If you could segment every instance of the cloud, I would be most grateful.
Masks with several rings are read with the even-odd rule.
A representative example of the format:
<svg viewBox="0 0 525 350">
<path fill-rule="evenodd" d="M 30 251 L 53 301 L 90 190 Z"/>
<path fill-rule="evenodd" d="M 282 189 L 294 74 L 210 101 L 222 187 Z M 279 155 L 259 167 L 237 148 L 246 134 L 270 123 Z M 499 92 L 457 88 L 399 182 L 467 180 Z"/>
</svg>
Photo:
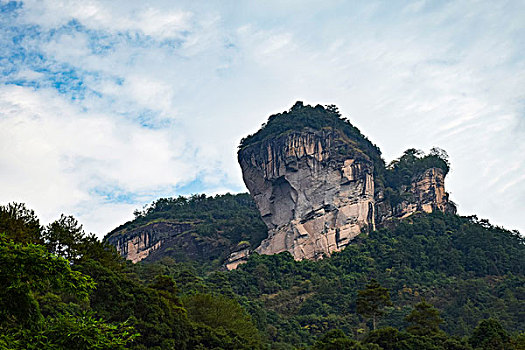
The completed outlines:
<svg viewBox="0 0 525 350">
<path fill-rule="evenodd" d="M 91 201 L 98 204 L 103 200 L 111 204 L 120 192 L 132 194 L 132 203 L 143 200 L 150 200 L 160 187 L 169 191 L 172 186 L 190 181 L 196 176 L 198 170 L 193 168 L 184 153 L 185 141 L 183 134 L 174 135 L 167 131 L 151 129 L 109 116 L 88 113 L 76 106 L 55 91 L 16 86 L 5 86 L 1 88 L 0 114 L 0 136 L 2 148 L 1 160 L 3 165 L 0 174 L 2 183 L 13 184 L 2 189 L 2 198 L 27 202 L 39 208 L 47 208 L 42 215 L 47 219 L 56 214 L 56 210 L 75 210 L 78 205 L 84 206 Z"/>
<path fill-rule="evenodd" d="M 386 160 L 392 160 L 410 146 L 427 150 L 436 145 L 448 150 L 453 166 L 446 184 L 462 213 L 487 217 L 496 223 L 525 231 L 519 215 L 525 199 L 524 121 L 524 29 L 520 15 L 525 9 L 520 1 L 436 2 L 432 1 L 375 3 L 334 1 L 320 2 L 197 3 L 189 2 L 90 1 L 79 3 L 64 1 L 25 1 L 22 6 L 11 6 L 2 13 L 0 43 L 0 148 L 0 180 L 7 185 L 0 188 L 0 202 L 25 201 L 47 219 L 57 218 L 61 212 L 77 215 L 87 228 L 101 235 L 129 218 L 133 209 L 159 197 L 198 192 L 244 191 L 241 175 L 236 159 L 236 147 L 241 138 L 256 131 L 269 115 L 286 110 L 298 99 L 310 104 L 337 104 L 342 112 L 383 150 Z"/>
<path fill-rule="evenodd" d="M 120 32 L 137 33 L 154 37 L 160 40 L 177 37 L 190 28 L 192 13 L 175 9 L 167 9 L 150 7 L 147 3 L 140 2 L 118 1 L 107 2 L 103 1 L 84 1 L 80 4 L 76 2 L 66 1 L 24 1 L 24 19 L 27 23 L 36 24 L 46 29 L 50 29 L 62 26 L 71 21 L 76 21 L 91 29 L 108 31 L 113 33 Z"/>
</svg>

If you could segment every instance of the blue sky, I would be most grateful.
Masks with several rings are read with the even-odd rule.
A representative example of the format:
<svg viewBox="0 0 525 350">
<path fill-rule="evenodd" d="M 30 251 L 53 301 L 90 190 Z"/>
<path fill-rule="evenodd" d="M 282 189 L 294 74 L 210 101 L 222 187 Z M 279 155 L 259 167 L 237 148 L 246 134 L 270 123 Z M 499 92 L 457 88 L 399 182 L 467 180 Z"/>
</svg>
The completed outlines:
<svg viewBox="0 0 525 350">
<path fill-rule="evenodd" d="M 525 27 L 525 3 L 521 1 L 179 1 L 38 1 L 0 2 L 0 204 L 18 200 L 33 208 L 46 224 L 64 213 L 76 216 L 88 230 L 100 236 L 132 217 L 132 211 L 158 198 L 183 194 L 237 192 L 245 191 L 235 153 L 240 138 L 257 130 L 270 114 L 289 109 L 297 99 L 312 104 L 336 104 L 345 116 L 382 149 L 386 162 L 400 156 L 405 149 L 413 147 L 427 151 L 435 145 L 447 150 L 453 167 L 446 184 L 462 215 L 476 214 L 499 225 L 525 232 L 522 210 L 525 206 Z"/>
</svg>

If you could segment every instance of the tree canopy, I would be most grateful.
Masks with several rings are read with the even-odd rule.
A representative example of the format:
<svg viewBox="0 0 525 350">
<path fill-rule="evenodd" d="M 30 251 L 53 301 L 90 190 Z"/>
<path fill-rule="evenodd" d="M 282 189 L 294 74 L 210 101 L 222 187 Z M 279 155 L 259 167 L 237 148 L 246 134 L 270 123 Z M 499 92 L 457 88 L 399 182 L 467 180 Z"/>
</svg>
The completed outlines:
<svg viewBox="0 0 525 350">
<path fill-rule="evenodd" d="M 307 348 L 320 349 L 518 349 L 523 343 L 523 310 L 525 290 L 525 242 L 518 232 L 508 231 L 477 218 L 438 213 L 415 215 L 389 227 L 360 236 L 344 250 L 320 261 L 295 261 L 288 252 L 270 256 L 254 254 L 236 270 L 204 269 L 199 262 L 179 262 L 168 256 L 156 262 L 131 264 L 119 258 L 115 250 L 82 231 L 79 222 L 65 215 L 46 227 L 34 225 L 36 217 L 14 226 L 16 234 L 6 231 L 0 235 L 0 349 L 124 349 L 255 349 L 259 348 L 282 349 Z M 0 216 L 0 227 L 9 227 L 22 213 Z M 39 244 L 29 242 L 30 233 Z M 202 204 L 212 201 L 201 196 Z M 13 205 L 27 213 L 25 206 Z"/>
</svg>

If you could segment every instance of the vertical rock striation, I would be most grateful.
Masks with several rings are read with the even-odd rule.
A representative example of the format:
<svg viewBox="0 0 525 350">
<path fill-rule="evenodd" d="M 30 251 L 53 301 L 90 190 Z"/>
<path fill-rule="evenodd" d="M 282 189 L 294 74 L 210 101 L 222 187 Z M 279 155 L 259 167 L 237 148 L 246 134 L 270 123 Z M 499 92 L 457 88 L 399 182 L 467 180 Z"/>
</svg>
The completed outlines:
<svg viewBox="0 0 525 350">
<path fill-rule="evenodd" d="M 448 200 L 448 194 L 445 190 L 445 175 L 442 169 L 438 168 L 429 168 L 414 178 L 410 186 L 403 188 L 401 192 L 408 194 L 410 199 L 402 202 L 393 208 L 391 215 L 396 217 L 405 218 L 419 211 L 429 213 L 439 211 L 449 213 L 455 213 L 456 209 L 454 205 Z"/>
<path fill-rule="evenodd" d="M 116 247 L 117 251 L 125 258 L 135 263 L 145 259 L 161 249 L 170 240 L 188 231 L 192 228 L 192 224 L 182 223 L 163 223 L 154 223 L 131 230 L 125 233 L 111 235 L 107 239 L 108 243 Z"/>
</svg>

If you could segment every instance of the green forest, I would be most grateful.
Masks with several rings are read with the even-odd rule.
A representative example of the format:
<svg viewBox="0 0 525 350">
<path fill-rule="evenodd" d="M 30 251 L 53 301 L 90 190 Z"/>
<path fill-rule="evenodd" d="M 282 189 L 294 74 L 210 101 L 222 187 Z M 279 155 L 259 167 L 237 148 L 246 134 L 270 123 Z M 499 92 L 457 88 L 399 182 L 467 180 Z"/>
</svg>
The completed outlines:
<svg viewBox="0 0 525 350">
<path fill-rule="evenodd" d="M 419 214 L 376 231 L 361 235 L 343 251 L 318 261 L 296 261 L 287 253 L 268 256 L 254 254 L 236 270 L 228 271 L 221 266 L 196 260 L 182 262 L 168 256 L 153 262 L 133 264 L 123 260 L 111 246 L 86 233 L 75 218 L 64 215 L 49 225 L 43 227 L 33 211 L 22 204 L 13 203 L 0 208 L 0 349 L 525 349 L 525 242 L 518 232 L 491 225 L 487 220 L 440 213 Z M 137 221 L 159 212 L 172 213 L 172 219 L 195 219 L 197 214 L 203 224 L 211 216 L 214 224 L 200 234 L 207 234 L 224 224 L 220 218 L 237 217 L 227 230 L 215 231 L 216 236 L 228 231 L 232 241 L 250 240 L 250 232 L 259 235 L 260 228 L 250 228 L 241 217 L 253 215 L 253 203 L 240 195 L 249 209 L 238 212 L 239 197 L 226 196 L 180 199 L 156 202 L 137 215 Z M 172 209 L 177 207 L 186 208 L 176 213 Z M 184 214 L 190 202 L 193 207 Z"/>
</svg>

